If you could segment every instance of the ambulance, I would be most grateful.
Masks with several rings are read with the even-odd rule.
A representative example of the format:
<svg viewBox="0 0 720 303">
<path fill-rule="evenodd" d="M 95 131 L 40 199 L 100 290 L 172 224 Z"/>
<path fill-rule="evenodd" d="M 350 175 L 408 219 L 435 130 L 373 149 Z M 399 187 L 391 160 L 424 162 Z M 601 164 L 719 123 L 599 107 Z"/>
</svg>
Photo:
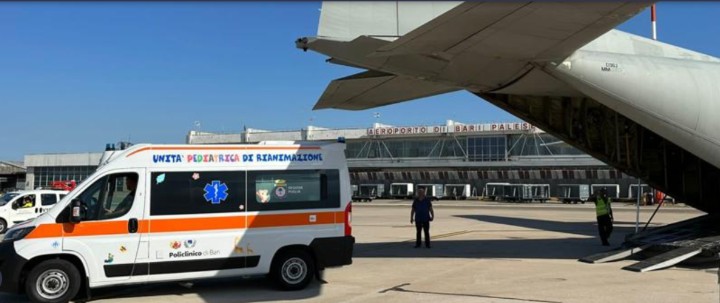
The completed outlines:
<svg viewBox="0 0 720 303">
<path fill-rule="evenodd" d="M 97 171 L 53 207 L 35 219 L 9 228 L 0 245 L 0 292 L 25 292 L 32 302 L 67 302 L 75 297 L 90 296 L 90 289 L 109 286 L 167 281 L 190 281 L 198 279 L 256 275 L 269 275 L 284 290 L 302 290 L 325 268 L 351 264 L 354 239 L 351 233 L 351 189 L 343 143 L 263 142 L 251 145 L 135 145 L 123 150 L 106 149 Z"/>
</svg>

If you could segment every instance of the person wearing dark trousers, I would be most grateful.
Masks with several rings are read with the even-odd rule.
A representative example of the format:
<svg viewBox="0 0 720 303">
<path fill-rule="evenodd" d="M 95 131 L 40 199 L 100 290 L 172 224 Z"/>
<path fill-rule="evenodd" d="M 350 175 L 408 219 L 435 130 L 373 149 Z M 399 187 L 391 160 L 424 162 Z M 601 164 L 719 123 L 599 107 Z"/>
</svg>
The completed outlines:
<svg viewBox="0 0 720 303">
<path fill-rule="evenodd" d="M 595 204 L 598 227 L 602 245 L 606 246 L 610 245 L 608 240 L 613 229 L 613 217 L 610 198 L 607 195 L 607 190 L 603 187 L 595 198 Z"/>
<path fill-rule="evenodd" d="M 416 197 L 413 201 L 411 212 L 411 224 L 415 223 L 416 229 L 416 243 L 415 248 L 419 248 L 421 244 L 421 231 L 424 231 L 425 243 L 426 248 L 430 248 L 430 235 L 429 233 L 430 223 L 434 218 L 434 212 L 432 206 L 431 199 L 425 195 L 425 188 L 420 188 Z"/>
</svg>

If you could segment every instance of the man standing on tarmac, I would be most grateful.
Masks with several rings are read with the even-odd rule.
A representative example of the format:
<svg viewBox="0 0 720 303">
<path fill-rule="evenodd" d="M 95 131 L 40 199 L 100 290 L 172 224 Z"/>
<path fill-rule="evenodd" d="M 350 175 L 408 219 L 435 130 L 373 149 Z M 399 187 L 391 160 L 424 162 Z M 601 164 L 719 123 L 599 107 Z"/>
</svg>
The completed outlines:
<svg viewBox="0 0 720 303">
<path fill-rule="evenodd" d="M 603 187 L 595 197 L 595 206 L 598 226 L 600 237 L 602 241 L 602 245 L 606 246 L 610 246 L 608 239 L 613 229 L 613 217 L 610 198 L 607 197 L 607 190 Z"/>
<path fill-rule="evenodd" d="M 425 243 L 426 248 L 430 248 L 430 237 L 429 233 L 430 223 L 434 218 L 434 213 L 432 206 L 431 199 L 425 195 L 425 188 L 419 188 L 417 197 L 413 201 L 411 212 L 411 224 L 415 223 L 416 229 L 416 243 L 415 248 L 419 248 L 421 244 L 421 230 L 424 231 Z"/>
</svg>

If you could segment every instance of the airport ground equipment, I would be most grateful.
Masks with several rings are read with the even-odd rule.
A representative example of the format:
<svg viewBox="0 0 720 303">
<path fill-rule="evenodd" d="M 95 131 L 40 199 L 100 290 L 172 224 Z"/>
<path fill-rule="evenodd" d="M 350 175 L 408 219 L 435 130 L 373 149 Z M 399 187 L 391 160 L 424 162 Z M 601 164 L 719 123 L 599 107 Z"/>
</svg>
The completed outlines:
<svg viewBox="0 0 720 303">
<path fill-rule="evenodd" d="M 607 196 L 614 199 L 619 199 L 620 197 L 620 185 L 618 184 L 594 184 L 590 185 L 591 195 L 593 195 L 598 191 L 604 188 L 605 189 L 607 190 Z"/>
<path fill-rule="evenodd" d="M 510 185 L 510 183 L 497 183 L 489 182 L 491 183 L 486 183 L 484 189 L 482 196 L 488 199 L 495 200 L 500 200 L 504 198 L 504 190 L 506 185 Z"/>
<path fill-rule="evenodd" d="M 627 199 L 635 201 L 637 199 L 638 195 L 638 184 L 631 184 L 628 188 L 628 190 Z M 652 193 L 652 189 L 649 185 L 645 184 L 640 184 L 640 193 L 641 197 L 647 193 Z"/>
<path fill-rule="evenodd" d="M 412 199 L 414 195 L 414 190 L 413 183 L 390 183 L 390 189 L 389 196 L 396 199 Z"/>
<path fill-rule="evenodd" d="M 385 185 L 383 184 L 360 184 L 358 190 L 358 195 L 352 200 L 361 202 L 363 201 L 370 202 L 374 199 L 380 198 L 384 197 Z"/>
<path fill-rule="evenodd" d="M 458 199 L 463 200 L 467 199 L 471 194 L 471 184 L 445 184 L 444 189 L 443 198 L 447 199 L 458 200 Z"/>
<path fill-rule="evenodd" d="M 550 184 L 523 184 L 523 194 L 521 199 L 524 201 L 536 201 L 544 203 L 550 199 Z"/>
<path fill-rule="evenodd" d="M 416 187 L 416 193 L 418 188 L 425 188 L 426 196 L 431 198 L 433 200 L 439 200 L 443 195 L 443 185 L 441 184 L 418 184 Z"/>
<path fill-rule="evenodd" d="M 578 202 L 583 203 L 587 202 L 590 196 L 590 186 L 586 184 L 560 184 L 556 187 L 557 191 L 556 194 L 559 199 L 564 203 L 572 203 L 577 204 Z"/>
</svg>

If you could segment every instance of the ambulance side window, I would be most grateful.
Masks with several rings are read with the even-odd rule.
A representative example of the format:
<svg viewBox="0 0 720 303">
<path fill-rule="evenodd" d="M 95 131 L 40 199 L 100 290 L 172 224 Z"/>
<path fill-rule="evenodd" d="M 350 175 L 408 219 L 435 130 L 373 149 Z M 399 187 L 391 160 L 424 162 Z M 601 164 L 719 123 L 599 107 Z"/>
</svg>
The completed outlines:
<svg viewBox="0 0 720 303">
<path fill-rule="evenodd" d="M 250 211 L 290 210 L 295 209 L 330 208 L 340 207 L 340 187 L 338 170 L 288 170 L 284 171 L 248 171 L 248 207 Z"/>
<path fill-rule="evenodd" d="M 229 213 L 246 211 L 245 206 L 245 171 L 188 171 L 184 172 L 152 172 L 150 190 L 150 214 L 154 216 L 188 214 Z"/>
<path fill-rule="evenodd" d="M 78 196 L 82 203 L 84 211 L 81 214 L 82 221 L 88 221 L 103 220 L 121 217 L 131 210 L 135 196 L 135 188 L 137 184 L 138 176 L 136 173 L 123 173 L 105 176 L 94 183 Z"/>
</svg>

